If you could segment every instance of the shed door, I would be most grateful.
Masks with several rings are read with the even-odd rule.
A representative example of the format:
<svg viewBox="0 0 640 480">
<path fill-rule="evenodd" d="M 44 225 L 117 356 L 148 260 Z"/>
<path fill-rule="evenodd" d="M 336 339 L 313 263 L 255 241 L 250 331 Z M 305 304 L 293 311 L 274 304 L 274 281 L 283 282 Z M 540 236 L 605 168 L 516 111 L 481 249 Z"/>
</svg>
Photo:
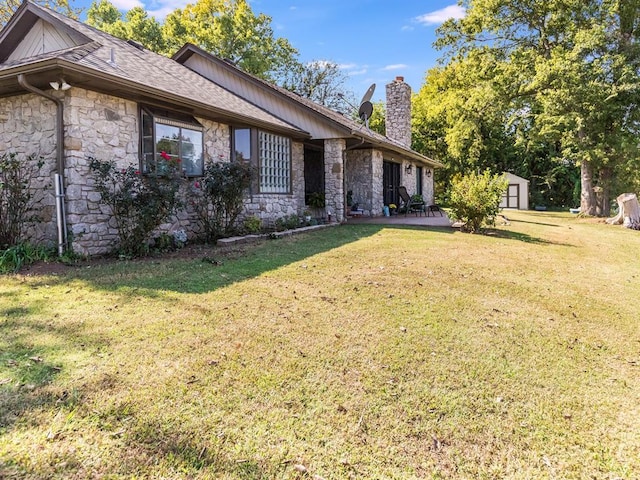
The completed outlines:
<svg viewBox="0 0 640 480">
<path fill-rule="evenodd" d="M 384 161 L 383 164 L 383 195 L 384 205 L 388 205 L 392 203 L 398 205 L 399 203 L 398 187 L 400 186 L 400 164 Z"/>
<path fill-rule="evenodd" d="M 506 195 L 503 199 L 502 205 L 506 208 L 510 208 L 519 209 L 519 190 L 520 184 L 509 184 L 508 189 Z"/>
</svg>

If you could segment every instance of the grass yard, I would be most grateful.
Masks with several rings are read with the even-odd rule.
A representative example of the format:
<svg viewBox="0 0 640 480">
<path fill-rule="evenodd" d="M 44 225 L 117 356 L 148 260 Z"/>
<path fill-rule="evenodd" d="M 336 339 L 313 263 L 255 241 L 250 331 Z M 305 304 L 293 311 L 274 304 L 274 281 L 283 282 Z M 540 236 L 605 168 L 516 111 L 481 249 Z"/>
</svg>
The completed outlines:
<svg viewBox="0 0 640 480">
<path fill-rule="evenodd" d="M 20 275 L 0 277 L 0 478 L 309 479 L 635 479 L 640 478 L 640 233 L 557 212 L 508 212 L 512 225 L 495 228 L 491 235 L 469 235 L 446 229 L 394 228 L 377 225 L 348 225 L 249 247 L 241 254 L 217 258 L 174 259 L 121 262 L 73 268 L 56 275 Z"/>
</svg>

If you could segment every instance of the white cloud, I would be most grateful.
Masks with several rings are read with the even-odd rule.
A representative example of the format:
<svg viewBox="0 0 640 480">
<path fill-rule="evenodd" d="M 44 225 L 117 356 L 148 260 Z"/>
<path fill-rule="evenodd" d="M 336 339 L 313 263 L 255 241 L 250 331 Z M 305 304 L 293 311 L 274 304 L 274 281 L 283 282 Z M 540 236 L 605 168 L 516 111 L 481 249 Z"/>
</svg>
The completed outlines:
<svg viewBox="0 0 640 480">
<path fill-rule="evenodd" d="M 350 70 L 357 67 L 357 64 L 353 63 L 348 63 L 350 64 L 340 64 L 338 65 L 339 69 L 346 70 Z"/>
<path fill-rule="evenodd" d="M 182 9 L 189 3 L 196 3 L 188 0 L 156 0 L 154 1 L 147 1 L 147 10 L 150 16 L 156 17 L 155 18 L 160 21 L 163 21 L 166 16 L 170 13 L 179 8 Z M 133 0 L 118 0 L 121 1 L 135 1 Z"/>
<path fill-rule="evenodd" d="M 413 31 L 414 29 L 414 27 L 408 25 L 404 25 L 406 26 L 401 27 L 401 31 Z"/>
<path fill-rule="evenodd" d="M 307 62 L 307 66 L 308 65 L 320 68 L 325 68 L 332 62 L 328 60 L 314 60 Z"/>
<path fill-rule="evenodd" d="M 390 64 L 392 65 L 388 65 L 382 68 L 382 71 L 386 71 L 397 70 L 408 68 L 408 65 L 404 64 Z"/>
<path fill-rule="evenodd" d="M 140 7 L 144 8 L 144 4 L 141 1 L 137 0 L 112 0 L 112 2 L 111 2 L 114 6 L 120 10 L 130 10 L 135 7 Z"/>
<path fill-rule="evenodd" d="M 458 19 L 464 18 L 466 12 L 464 8 L 458 5 L 451 5 L 442 9 L 421 15 L 415 18 L 416 21 L 425 25 L 438 25 L 451 18 Z"/>
<path fill-rule="evenodd" d="M 350 76 L 357 75 L 362 75 L 368 73 L 369 69 L 368 65 L 359 65 L 355 63 L 351 63 L 347 64 L 339 64 L 338 67 L 342 70 L 344 70 L 346 74 Z"/>
</svg>

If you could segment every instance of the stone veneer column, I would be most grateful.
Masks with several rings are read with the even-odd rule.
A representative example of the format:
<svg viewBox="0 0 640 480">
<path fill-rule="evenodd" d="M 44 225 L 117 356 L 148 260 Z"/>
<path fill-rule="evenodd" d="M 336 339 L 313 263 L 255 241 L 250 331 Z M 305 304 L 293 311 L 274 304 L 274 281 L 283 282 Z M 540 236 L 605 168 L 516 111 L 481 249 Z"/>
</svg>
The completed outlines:
<svg viewBox="0 0 640 480">
<path fill-rule="evenodd" d="M 343 139 L 329 139 L 324 141 L 325 186 L 325 213 L 331 213 L 331 220 L 340 222 L 344 220 L 344 172 L 343 153 L 346 147 L 346 141 Z"/>
<path fill-rule="evenodd" d="M 386 125 L 386 136 L 398 142 L 407 148 L 411 148 L 411 88 L 408 84 L 404 82 L 404 77 L 398 76 L 394 81 L 386 85 L 386 115 L 385 119 Z"/>
<path fill-rule="evenodd" d="M 384 159 L 383 154 L 380 150 L 373 150 L 371 159 L 372 165 L 372 190 L 371 194 L 372 210 L 372 216 L 378 216 L 382 215 L 382 210 L 384 205 L 383 184 L 383 163 Z"/>
</svg>

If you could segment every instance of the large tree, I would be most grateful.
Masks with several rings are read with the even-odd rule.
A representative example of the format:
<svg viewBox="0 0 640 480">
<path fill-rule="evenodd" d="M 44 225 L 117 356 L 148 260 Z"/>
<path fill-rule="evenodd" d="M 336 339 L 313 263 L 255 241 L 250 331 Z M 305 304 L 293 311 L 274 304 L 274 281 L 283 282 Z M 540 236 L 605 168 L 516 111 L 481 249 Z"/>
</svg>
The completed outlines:
<svg viewBox="0 0 640 480">
<path fill-rule="evenodd" d="M 345 98 L 345 86 L 346 76 L 335 62 L 327 61 L 313 61 L 306 63 L 299 63 L 285 73 L 281 80 L 281 85 L 290 91 L 315 102 L 338 111 L 350 111 L 349 103 L 353 103 L 350 98 Z"/>
<path fill-rule="evenodd" d="M 98 2 L 93 2 L 87 12 L 87 23 L 99 29 L 117 37 L 125 39 L 130 39 L 138 42 L 148 49 L 160 53 L 167 53 L 167 43 L 163 35 L 162 26 L 154 17 L 150 17 L 147 12 L 140 7 L 135 7 L 127 12 L 123 15 L 116 7 L 107 0 L 101 0 Z"/>
<path fill-rule="evenodd" d="M 275 38 L 271 23 L 271 18 L 264 14 L 254 14 L 246 0 L 200 0 L 168 14 L 164 23 L 160 23 L 141 8 L 137 7 L 123 14 L 108 0 L 95 0 L 87 12 L 87 23 L 120 38 L 136 40 L 150 50 L 166 55 L 172 55 L 186 43 L 192 43 L 217 56 L 229 60 L 245 71 L 283 86 L 301 95 L 331 108 L 343 109 L 343 97 L 349 95 L 344 86 L 345 78 L 338 65 L 330 61 L 302 63 L 298 60 L 298 53 L 285 38 Z"/>
<path fill-rule="evenodd" d="M 169 51 L 175 51 L 187 42 L 192 43 L 222 58 L 229 60 L 245 71 L 269 80 L 275 80 L 297 64 L 297 50 L 284 38 L 275 37 L 271 24 L 271 17 L 262 13 L 255 15 L 246 0 L 199 0 L 195 3 L 187 5 L 184 9 L 177 9 L 167 16 L 163 27 L 163 31 Z"/>
<path fill-rule="evenodd" d="M 73 18 L 78 18 L 81 10 L 73 7 L 69 0 L 34 0 L 35 2 L 61 12 Z M 0 4 L 0 27 L 5 25 L 22 2 L 21 0 L 3 0 Z"/>
<path fill-rule="evenodd" d="M 592 215 L 608 215 L 610 197 L 617 193 L 612 190 L 637 187 L 638 175 L 637 146 L 638 123 L 640 115 L 636 99 L 640 90 L 639 14 L 640 4 L 637 0 L 469 0 L 464 2 L 467 12 L 465 19 L 447 21 L 440 29 L 437 45 L 449 51 L 448 62 L 470 70 L 467 80 L 475 82 L 467 100 L 494 97 L 489 111 L 498 106 L 505 116 L 505 124 L 525 137 L 517 140 L 528 149 L 541 149 L 560 165 L 580 164 L 582 175 L 581 210 Z M 466 138 L 465 123 L 457 133 Z M 478 85 L 487 86 L 490 93 L 478 89 Z M 483 117 L 485 111 L 477 110 Z"/>
</svg>

